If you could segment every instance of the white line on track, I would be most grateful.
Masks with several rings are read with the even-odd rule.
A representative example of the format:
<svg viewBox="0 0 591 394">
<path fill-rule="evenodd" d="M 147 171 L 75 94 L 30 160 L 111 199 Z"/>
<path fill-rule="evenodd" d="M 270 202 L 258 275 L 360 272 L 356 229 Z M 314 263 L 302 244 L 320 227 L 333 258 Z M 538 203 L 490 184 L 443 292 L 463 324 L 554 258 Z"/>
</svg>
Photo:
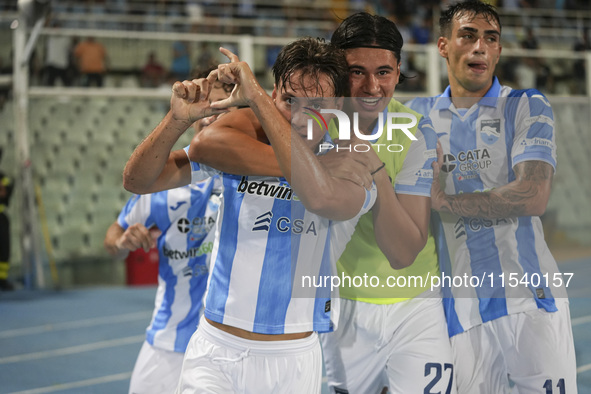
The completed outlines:
<svg viewBox="0 0 591 394">
<path fill-rule="evenodd" d="M 119 346 L 140 343 L 145 339 L 145 334 L 109 340 L 63 348 L 39 352 L 29 353 L 5 357 L 0 358 L 0 364 L 6 364 L 20 362 L 67 355 L 90 351 Z"/>
<path fill-rule="evenodd" d="M 81 320 L 66 322 L 23 328 L 0 331 L 0 339 L 9 338 L 27 335 L 31 335 L 54 331 L 72 329 L 118 323 L 141 320 L 146 320 L 147 324 L 153 312 L 151 309 L 150 311 L 146 311 L 120 315 L 113 316 L 99 317 Z"/>
<path fill-rule="evenodd" d="M 50 393 L 52 392 L 70 389 L 90 386 L 98 384 L 106 383 L 130 379 L 131 375 L 131 372 L 122 373 L 95 378 L 74 382 L 60 384 L 28 390 L 10 393 L 13 394 L 35 394 Z"/>
<path fill-rule="evenodd" d="M 581 366 L 577 368 L 577 373 L 582 373 L 591 370 L 591 364 L 587 364 L 582 366 Z"/>
<path fill-rule="evenodd" d="M 591 323 L 591 315 L 585 315 L 587 316 L 583 316 L 576 318 L 571 319 L 571 325 L 574 326 L 582 324 Z"/>
</svg>

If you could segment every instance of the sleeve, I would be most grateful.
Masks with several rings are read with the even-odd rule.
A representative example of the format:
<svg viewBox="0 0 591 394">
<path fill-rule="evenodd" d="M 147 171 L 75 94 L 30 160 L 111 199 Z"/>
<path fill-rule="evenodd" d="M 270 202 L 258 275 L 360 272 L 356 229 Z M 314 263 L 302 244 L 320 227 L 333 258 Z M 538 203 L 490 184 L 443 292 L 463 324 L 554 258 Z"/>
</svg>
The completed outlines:
<svg viewBox="0 0 591 394">
<path fill-rule="evenodd" d="M 418 126 L 415 136 L 417 140 L 412 142 L 405 157 L 401 170 L 396 176 L 394 184 L 396 193 L 416 195 L 430 197 L 430 193 L 433 176 L 432 164 L 436 159 L 436 154 L 437 136 L 431 122 L 428 118 L 422 118 Z"/>
<path fill-rule="evenodd" d="M 364 189 L 365 191 L 365 200 L 360 210 L 360 211 L 356 217 L 359 217 L 368 212 L 370 211 L 373 206 L 377 198 L 377 188 L 375 184 L 374 182 L 370 190 Z"/>
<path fill-rule="evenodd" d="M 216 175 L 220 175 L 221 171 L 218 170 L 206 165 L 191 161 L 189 158 L 191 168 L 191 183 L 198 183 Z M 184 148 L 184 150 L 188 157 L 189 157 L 188 152 L 190 145 L 189 145 Z"/>
<path fill-rule="evenodd" d="M 130 226 L 137 223 L 140 223 L 147 227 L 150 216 L 150 208 L 153 195 L 151 194 L 147 194 L 145 195 L 134 195 L 129 199 L 119 215 L 117 221 L 120 226 L 125 230 Z"/>
<path fill-rule="evenodd" d="M 544 95 L 535 89 L 522 91 L 521 97 L 508 97 L 506 105 L 507 111 L 514 120 L 513 122 L 508 122 L 507 127 L 513 127 L 514 136 L 511 151 L 512 167 L 521 162 L 526 161 L 537 160 L 546 162 L 556 168 L 556 152 L 553 111 L 550 104 Z"/>
<path fill-rule="evenodd" d="M 424 117 L 428 116 L 435 103 L 437 97 L 417 97 L 405 103 L 405 106 L 411 109 L 424 116 Z"/>
</svg>

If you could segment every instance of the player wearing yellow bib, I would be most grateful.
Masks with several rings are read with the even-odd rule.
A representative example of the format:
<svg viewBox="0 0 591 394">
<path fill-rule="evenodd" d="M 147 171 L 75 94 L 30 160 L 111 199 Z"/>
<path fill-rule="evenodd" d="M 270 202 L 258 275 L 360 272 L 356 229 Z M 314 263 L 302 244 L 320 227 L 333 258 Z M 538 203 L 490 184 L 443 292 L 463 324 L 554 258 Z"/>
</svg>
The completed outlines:
<svg viewBox="0 0 591 394">
<path fill-rule="evenodd" d="M 432 182 L 431 166 L 437 138 L 430 122 L 392 98 L 397 83 L 405 77 L 400 72 L 400 56 L 403 40 L 395 24 L 383 17 L 360 13 L 346 18 L 332 35 L 331 43 L 345 50 L 350 72 L 351 110 L 358 113 L 358 129 L 366 135 L 376 135 L 373 145 L 394 185 L 389 196 L 378 188 L 380 195 L 372 211 L 361 218 L 352 237 L 338 263 L 341 300 L 340 328 L 335 332 L 321 335 L 328 384 L 332 393 L 379 393 L 386 385 L 391 393 L 455 393 L 452 356 L 441 299 L 438 293 L 429 294 L 429 277 L 440 275 L 433 237 L 428 230 L 430 191 L 426 189 Z M 389 261 L 380 250 L 382 246 L 375 236 L 386 231 L 374 218 L 386 214 L 397 223 L 389 228 L 388 236 L 403 260 L 414 259 L 414 264 L 396 271 L 397 262 Z M 388 140 L 387 125 L 379 124 L 378 115 L 383 112 L 382 123 L 387 123 L 388 113 L 398 113 L 390 123 L 403 124 L 416 117 L 417 124 L 407 129 L 417 140 L 396 129 Z"/>
<path fill-rule="evenodd" d="M 340 294 L 342 298 L 378 304 L 390 304 L 416 297 L 430 288 L 430 277 L 439 276 L 439 270 L 434 240 L 430 234 L 426 244 L 409 267 L 396 270 L 391 267 L 387 259 L 376 243 L 372 213 L 370 212 L 361 217 L 352 240 L 348 243 L 345 252 L 338 262 L 339 277 L 341 281 Z M 380 137 L 372 141 L 375 150 L 384 164 L 388 176 L 393 180 L 392 185 L 397 193 L 430 197 L 429 187 L 432 173 L 429 164 L 436 145 L 437 138 L 430 125 L 420 122 L 422 116 L 393 98 L 384 110 L 385 120 L 387 113 L 405 113 L 413 115 L 419 120 L 418 124 L 408 130 L 419 140 L 413 141 L 398 130 L 392 134 L 392 140 L 387 139 L 385 128 Z M 335 124 L 331 123 L 329 131 L 332 138 L 338 138 L 338 132 Z M 394 118 L 392 122 L 398 124 L 408 123 L 409 118 Z M 375 279 L 370 283 L 372 275 L 380 280 Z M 350 285 L 347 276 L 351 278 Z"/>
</svg>

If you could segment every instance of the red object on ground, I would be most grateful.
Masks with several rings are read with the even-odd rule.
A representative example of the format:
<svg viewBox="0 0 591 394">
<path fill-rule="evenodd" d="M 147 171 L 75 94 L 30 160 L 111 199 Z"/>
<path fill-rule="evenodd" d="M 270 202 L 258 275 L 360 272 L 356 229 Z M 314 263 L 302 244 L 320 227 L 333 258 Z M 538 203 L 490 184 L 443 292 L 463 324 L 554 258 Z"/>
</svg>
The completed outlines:
<svg viewBox="0 0 591 394">
<path fill-rule="evenodd" d="M 126 263 L 126 281 L 127 285 L 152 285 L 158 283 L 158 277 L 159 257 L 157 248 L 153 248 L 146 252 L 141 248 L 134 251 L 129 253 L 129 254 L 125 261 Z"/>
</svg>

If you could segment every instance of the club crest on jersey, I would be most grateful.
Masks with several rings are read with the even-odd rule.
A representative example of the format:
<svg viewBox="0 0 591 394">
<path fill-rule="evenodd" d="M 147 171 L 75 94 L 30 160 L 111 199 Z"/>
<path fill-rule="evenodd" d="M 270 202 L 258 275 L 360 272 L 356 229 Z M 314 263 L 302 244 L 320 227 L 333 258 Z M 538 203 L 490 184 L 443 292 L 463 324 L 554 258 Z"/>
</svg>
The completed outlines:
<svg viewBox="0 0 591 394">
<path fill-rule="evenodd" d="M 500 136 L 501 130 L 501 123 L 500 119 L 490 119 L 488 120 L 481 120 L 480 125 L 480 134 L 481 138 L 484 142 L 488 144 L 492 144 L 496 142 Z"/>
</svg>

